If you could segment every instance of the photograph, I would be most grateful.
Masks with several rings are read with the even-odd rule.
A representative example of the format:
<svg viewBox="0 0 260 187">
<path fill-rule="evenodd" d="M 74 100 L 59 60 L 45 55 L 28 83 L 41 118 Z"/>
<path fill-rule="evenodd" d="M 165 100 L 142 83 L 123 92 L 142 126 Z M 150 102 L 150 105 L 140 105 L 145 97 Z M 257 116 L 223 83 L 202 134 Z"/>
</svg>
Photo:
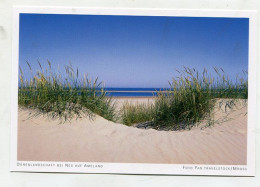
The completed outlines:
<svg viewBox="0 0 260 187">
<path fill-rule="evenodd" d="M 12 125 L 14 150 L 12 154 L 14 170 L 31 171 L 54 171 L 93 173 L 184 174 L 252 175 L 254 159 L 249 150 L 253 150 L 250 137 L 254 119 L 249 123 L 254 112 L 250 113 L 250 107 L 254 107 L 254 95 L 250 96 L 250 87 L 255 88 L 254 74 L 250 74 L 255 63 L 250 61 L 250 28 L 250 16 L 227 16 L 223 14 L 209 16 L 149 14 L 144 13 L 124 14 L 103 12 L 105 13 L 75 13 L 35 12 L 26 10 L 15 13 L 17 20 L 14 33 L 17 37 L 14 48 L 16 56 L 13 60 L 15 89 L 13 97 L 14 119 Z"/>
</svg>

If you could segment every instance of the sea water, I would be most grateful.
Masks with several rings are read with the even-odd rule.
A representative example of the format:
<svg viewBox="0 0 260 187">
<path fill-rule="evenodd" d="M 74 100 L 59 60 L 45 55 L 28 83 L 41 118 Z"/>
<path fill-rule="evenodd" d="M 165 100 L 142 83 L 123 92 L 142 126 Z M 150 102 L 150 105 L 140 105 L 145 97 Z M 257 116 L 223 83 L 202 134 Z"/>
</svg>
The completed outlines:
<svg viewBox="0 0 260 187">
<path fill-rule="evenodd" d="M 105 88 L 106 94 L 107 96 L 120 97 L 148 97 L 157 96 L 157 91 L 161 91 L 166 89 L 160 88 Z"/>
</svg>

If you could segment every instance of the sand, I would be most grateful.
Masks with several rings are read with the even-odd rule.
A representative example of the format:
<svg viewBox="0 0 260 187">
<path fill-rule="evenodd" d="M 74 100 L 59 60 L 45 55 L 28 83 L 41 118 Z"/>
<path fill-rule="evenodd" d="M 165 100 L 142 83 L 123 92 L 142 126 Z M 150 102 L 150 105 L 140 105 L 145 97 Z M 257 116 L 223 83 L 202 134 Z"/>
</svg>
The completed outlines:
<svg viewBox="0 0 260 187">
<path fill-rule="evenodd" d="M 147 104 L 151 104 L 149 103 L 153 104 L 155 100 L 154 97 L 119 97 L 113 100 L 117 108 L 117 110 L 121 110 L 120 109 L 123 105 L 124 103 L 135 104 L 133 105 L 137 104 L 141 104 L 142 103 Z"/>
<path fill-rule="evenodd" d="M 64 124 L 59 125 L 57 120 L 50 120 L 43 116 L 37 118 L 27 119 L 30 111 L 25 109 L 19 109 L 18 128 L 18 161 L 53 161 L 76 162 L 102 162 L 125 163 L 154 163 L 177 164 L 205 164 L 238 165 L 245 165 L 247 158 L 247 106 L 239 105 L 240 107 L 233 111 L 229 111 L 228 114 L 217 108 L 214 118 L 222 121 L 220 124 L 216 124 L 212 127 L 204 128 L 205 124 L 201 124 L 191 130 L 179 131 L 159 131 L 152 129 L 139 129 L 111 122 L 99 116 L 93 121 L 87 119 L 73 120 Z M 132 102 L 147 102 L 147 98 L 140 98 L 136 99 L 126 98 L 122 98 L 117 102 L 122 104 L 126 99 Z M 222 122 L 227 119 L 228 121 Z"/>
</svg>

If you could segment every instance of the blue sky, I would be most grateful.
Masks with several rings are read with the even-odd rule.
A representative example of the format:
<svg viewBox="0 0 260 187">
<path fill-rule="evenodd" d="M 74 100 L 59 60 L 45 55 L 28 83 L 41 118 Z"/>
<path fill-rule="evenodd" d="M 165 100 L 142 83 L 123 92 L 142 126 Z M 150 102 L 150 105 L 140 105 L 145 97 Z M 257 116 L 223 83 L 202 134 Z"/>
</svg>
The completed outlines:
<svg viewBox="0 0 260 187">
<path fill-rule="evenodd" d="M 156 88 L 168 86 L 168 81 L 178 74 L 174 69 L 181 69 L 185 66 L 197 69 L 201 71 L 205 68 L 213 70 L 215 66 L 223 68 L 231 78 L 240 73 L 248 68 L 248 27 L 249 23 L 247 18 L 211 18 L 177 17 L 139 16 L 112 16 L 90 15 L 66 15 L 44 14 L 20 14 L 19 51 L 19 63 L 24 72 L 29 75 L 29 70 L 26 64 L 26 60 L 32 65 L 33 69 L 38 69 L 37 59 L 43 64 L 47 65 L 47 59 L 51 61 L 55 69 L 71 62 L 74 67 L 78 67 L 81 75 L 86 74 L 91 78 L 99 77 L 99 81 L 104 81 L 107 87 L 137 87 L 141 88 L 156 87 Z M 62 68 L 60 71 L 64 72 Z"/>
</svg>

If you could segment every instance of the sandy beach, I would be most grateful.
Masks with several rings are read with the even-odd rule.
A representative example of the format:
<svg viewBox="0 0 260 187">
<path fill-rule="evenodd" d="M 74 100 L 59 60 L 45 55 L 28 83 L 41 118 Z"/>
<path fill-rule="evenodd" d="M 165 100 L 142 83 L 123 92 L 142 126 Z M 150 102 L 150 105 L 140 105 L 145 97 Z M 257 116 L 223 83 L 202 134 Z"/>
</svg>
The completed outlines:
<svg viewBox="0 0 260 187">
<path fill-rule="evenodd" d="M 117 110 L 121 110 L 119 109 L 122 108 L 123 104 L 127 102 L 128 103 L 132 105 L 144 103 L 145 104 L 153 104 L 155 100 L 154 97 L 116 97 L 118 98 L 114 99 L 114 102 L 117 108 Z"/>
<path fill-rule="evenodd" d="M 213 119 L 223 121 L 211 127 L 204 128 L 205 122 L 190 130 L 180 131 L 160 131 L 152 129 L 139 129 L 108 121 L 100 116 L 96 116 L 95 120 L 83 119 L 75 119 L 60 125 L 58 120 L 50 120 L 43 116 L 40 116 L 36 118 L 28 119 L 28 115 L 31 111 L 24 109 L 19 109 L 18 120 L 18 154 L 17 156 L 19 161 L 54 161 L 77 162 L 102 162 L 125 163 L 153 163 L 176 164 L 200 164 L 245 165 L 247 158 L 247 106 L 240 105 L 236 110 L 228 112 L 228 115 L 220 109 L 216 109 Z M 117 103 L 119 107 L 126 101 L 133 103 L 150 102 L 154 101 L 150 98 L 118 98 Z"/>
</svg>

